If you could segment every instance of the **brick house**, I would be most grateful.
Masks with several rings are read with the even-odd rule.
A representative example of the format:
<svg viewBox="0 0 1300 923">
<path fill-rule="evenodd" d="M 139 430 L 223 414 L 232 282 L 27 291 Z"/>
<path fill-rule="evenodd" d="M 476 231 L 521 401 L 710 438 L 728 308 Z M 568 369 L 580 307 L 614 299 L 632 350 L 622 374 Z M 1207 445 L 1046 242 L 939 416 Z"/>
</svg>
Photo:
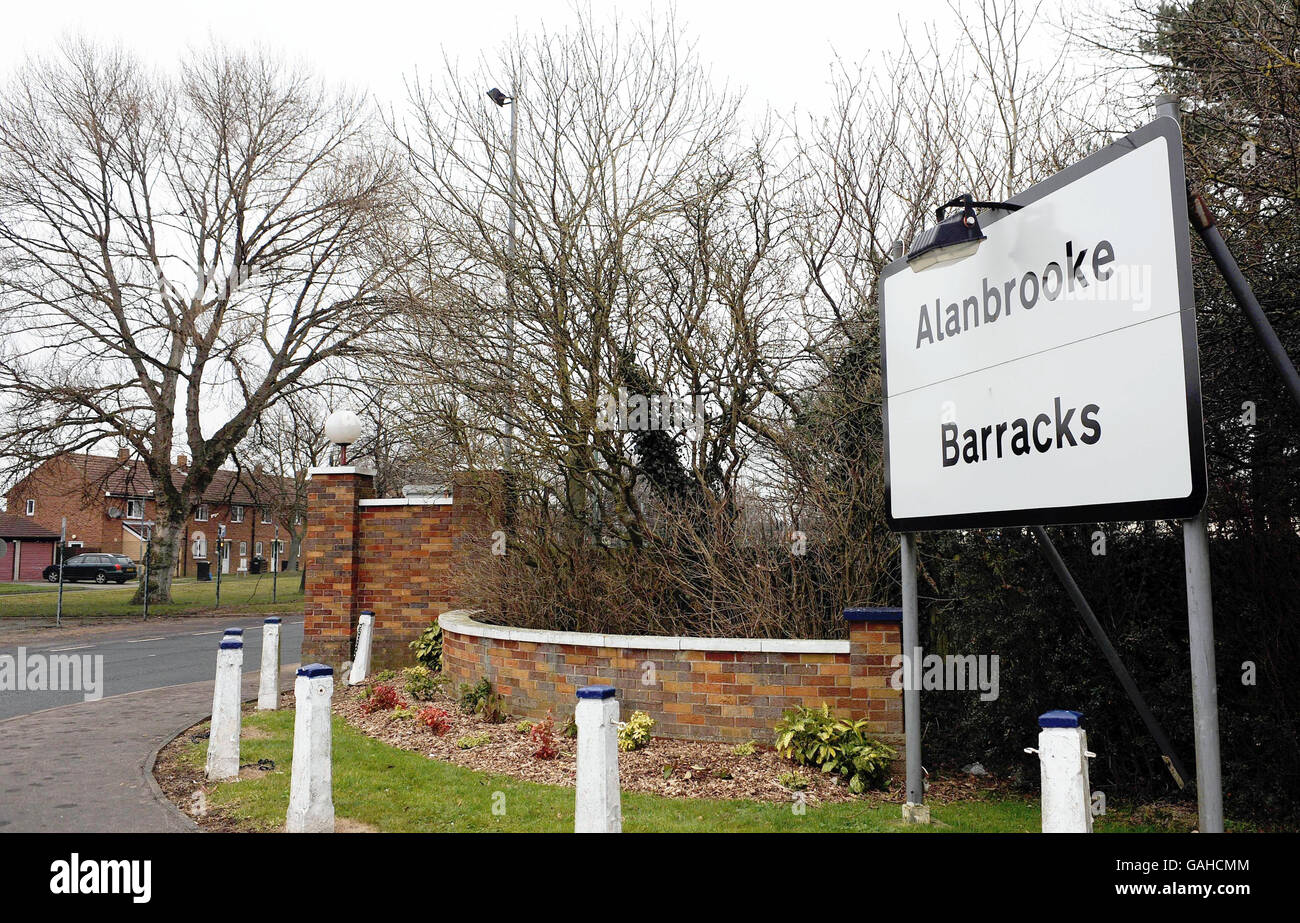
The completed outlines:
<svg viewBox="0 0 1300 923">
<path fill-rule="evenodd" d="M 55 551 L 60 533 L 45 528 L 25 517 L 0 513 L 0 582 L 39 580 L 45 567 L 55 562 Z"/>
<path fill-rule="evenodd" d="M 124 554 L 139 562 L 144 556 L 144 523 L 158 519 L 153 487 L 145 465 L 122 450 L 117 457 L 70 453 L 47 461 L 17 483 L 6 494 L 8 514 L 58 535 L 62 518 L 67 517 L 68 554 L 95 551 Z M 218 566 L 217 544 L 218 526 L 225 525 L 227 542 L 219 564 L 223 573 L 247 572 L 255 556 L 273 559 L 273 544 L 278 524 L 280 566 L 297 557 L 292 550 L 289 518 L 302 513 L 286 509 L 286 498 L 294 497 L 291 479 L 273 478 L 257 469 L 251 472 L 218 471 L 203 498 L 188 515 L 175 570 L 177 576 L 193 575 L 195 561 L 208 561 L 215 570 Z M 188 458 L 181 454 L 174 463 L 173 477 L 178 484 L 186 477 Z M 9 579 L 0 566 L 0 580 Z"/>
</svg>

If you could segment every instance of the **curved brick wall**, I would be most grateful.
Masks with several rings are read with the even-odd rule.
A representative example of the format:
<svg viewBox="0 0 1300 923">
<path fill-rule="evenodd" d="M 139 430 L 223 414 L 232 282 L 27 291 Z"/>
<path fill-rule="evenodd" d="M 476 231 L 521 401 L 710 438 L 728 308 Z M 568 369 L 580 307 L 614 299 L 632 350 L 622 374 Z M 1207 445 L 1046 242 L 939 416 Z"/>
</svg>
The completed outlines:
<svg viewBox="0 0 1300 923">
<path fill-rule="evenodd" d="M 457 610 L 439 616 L 443 631 L 443 672 L 453 684 L 472 683 L 485 676 L 507 700 L 510 713 L 541 719 L 550 708 L 558 719 L 572 711 L 579 686 L 602 683 L 616 687 L 623 717 L 640 708 L 657 720 L 654 735 L 685 739 L 723 741 L 772 740 L 772 729 L 786 709 L 827 703 L 837 713 L 872 719 L 882 740 L 902 750 L 901 693 L 888 684 L 893 656 L 901 652 L 898 621 L 850 621 L 850 641 L 725 639 L 603 635 L 507 628 L 474 621 L 469 611 Z"/>
</svg>

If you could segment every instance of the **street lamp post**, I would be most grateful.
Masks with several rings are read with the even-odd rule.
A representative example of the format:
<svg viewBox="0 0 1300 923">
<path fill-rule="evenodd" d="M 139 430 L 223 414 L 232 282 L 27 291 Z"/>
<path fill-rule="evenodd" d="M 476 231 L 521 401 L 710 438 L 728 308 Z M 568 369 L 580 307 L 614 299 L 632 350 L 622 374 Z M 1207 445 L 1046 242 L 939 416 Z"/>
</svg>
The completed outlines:
<svg viewBox="0 0 1300 923">
<path fill-rule="evenodd" d="M 516 218 L 518 177 L 517 164 L 518 110 L 516 97 L 507 95 L 495 87 L 487 92 L 489 99 L 499 107 L 510 106 L 511 112 L 509 164 L 510 164 L 508 230 L 508 260 L 510 267 L 507 277 L 508 312 L 507 317 L 507 374 L 513 376 L 513 364 L 515 349 L 515 314 L 513 292 L 513 279 L 517 248 Z M 513 410 L 513 384 L 507 409 L 506 436 L 503 448 L 503 466 L 508 473 L 510 469 L 514 439 Z"/>
</svg>

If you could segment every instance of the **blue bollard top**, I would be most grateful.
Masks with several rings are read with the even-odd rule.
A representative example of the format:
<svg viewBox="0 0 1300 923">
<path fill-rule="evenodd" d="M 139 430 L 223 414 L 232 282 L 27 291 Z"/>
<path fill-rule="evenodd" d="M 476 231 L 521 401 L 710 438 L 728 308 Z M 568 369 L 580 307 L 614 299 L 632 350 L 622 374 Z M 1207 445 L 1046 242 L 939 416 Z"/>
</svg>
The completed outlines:
<svg viewBox="0 0 1300 923">
<path fill-rule="evenodd" d="M 843 618 L 850 622 L 902 622 L 902 608 L 878 607 L 876 608 L 847 608 L 843 610 Z"/>
<path fill-rule="evenodd" d="M 315 663 L 302 666 L 297 670 L 297 675 L 303 677 L 312 678 L 324 676 L 333 676 L 333 671 L 332 667 L 319 663 Z"/>
<path fill-rule="evenodd" d="M 242 649 L 243 645 L 242 640 L 229 638 L 223 638 L 219 645 L 219 649 L 224 650 L 233 650 Z"/>
<path fill-rule="evenodd" d="M 1081 712 L 1070 710 L 1053 710 L 1042 714 L 1039 718 L 1039 728 L 1080 728 L 1083 715 Z"/>
<path fill-rule="evenodd" d="M 230 628 L 225 631 L 225 636 L 242 636 L 244 632 L 244 628 Z"/>
<path fill-rule="evenodd" d="M 280 624 L 282 620 L 280 617 L 270 617 L 265 619 L 265 624 Z"/>
<path fill-rule="evenodd" d="M 577 697 L 580 699 L 595 699 L 600 700 L 612 698 L 616 695 L 616 691 L 614 687 L 609 685 L 588 685 L 590 686 L 580 687 L 577 691 Z"/>
<path fill-rule="evenodd" d="M 373 616 L 375 614 L 373 610 L 361 610 L 359 614 L 362 615 L 369 615 Z"/>
</svg>

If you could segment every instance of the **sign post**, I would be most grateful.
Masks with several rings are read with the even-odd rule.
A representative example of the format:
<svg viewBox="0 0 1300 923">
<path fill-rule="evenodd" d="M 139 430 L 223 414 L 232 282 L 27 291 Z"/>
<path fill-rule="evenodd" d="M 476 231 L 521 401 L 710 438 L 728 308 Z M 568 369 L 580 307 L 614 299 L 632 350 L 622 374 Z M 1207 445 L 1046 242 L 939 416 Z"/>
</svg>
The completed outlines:
<svg viewBox="0 0 1300 923">
<path fill-rule="evenodd" d="M 1204 514 L 1207 480 L 1181 131 L 1174 112 L 1161 110 L 1161 117 L 1013 198 L 1002 211 L 986 211 L 938 249 L 931 239 L 925 260 L 895 259 L 882 273 L 880 287 L 887 521 L 903 538 L 904 612 L 913 533 L 927 530 L 1014 527 L 1121 520 L 1180 519 L 1184 525 L 1202 831 L 1222 830 L 1208 553 Z M 920 715 L 905 693 L 910 799 L 913 720 Z"/>
<path fill-rule="evenodd" d="M 62 517 L 59 546 L 58 591 L 56 606 L 56 627 L 61 627 L 61 618 L 63 597 L 64 575 L 64 561 L 66 557 L 66 536 L 67 522 L 66 517 Z"/>
<path fill-rule="evenodd" d="M 217 572 L 215 590 L 215 606 L 220 607 L 221 580 L 224 558 L 223 558 L 226 529 L 225 524 L 219 524 L 217 528 Z"/>
</svg>

